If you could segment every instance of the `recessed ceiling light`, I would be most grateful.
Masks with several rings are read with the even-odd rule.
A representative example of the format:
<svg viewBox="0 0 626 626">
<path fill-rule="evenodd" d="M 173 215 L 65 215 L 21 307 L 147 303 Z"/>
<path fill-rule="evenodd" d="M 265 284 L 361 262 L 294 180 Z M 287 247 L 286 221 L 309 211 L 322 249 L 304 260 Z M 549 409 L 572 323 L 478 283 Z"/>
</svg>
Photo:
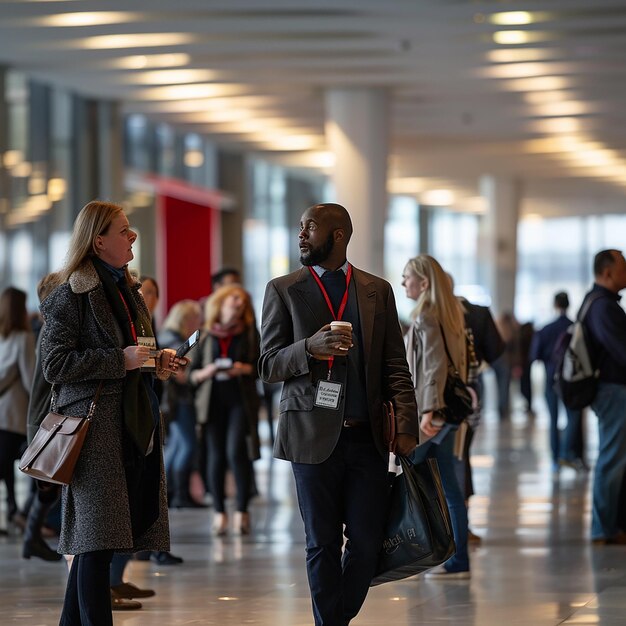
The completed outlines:
<svg viewBox="0 0 626 626">
<path fill-rule="evenodd" d="M 453 204 L 455 199 L 454 193 L 448 189 L 434 189 L 423 192 L 420 196 L 420 204 L 428 206 L 449 206 Z"/>
<path fill-rule="evenodd" d="M 523 11 L 510 11 L 506 12 L 501 12 L 492 14 L 488 17 L 488 21 L 493 24 L 500 25 L 524 25 L 534 23 L 533 15 L 531 12 Z"/>
<path fill-rule="evenodd" d="M 214 71 L 203 69 L 167 69 L 165 70 L 152 70 L 128 75 L 124 75 L 124 81 L 144 85 L 179 85 L 195 83 L 200 83 L 218 79 L 218 73 Z"/>
<path fill-rule="evenodd" d="M 81 47 L 89 49 L 100 49 L 98 50 L 111 49 L 163 47 L 181 45 L 194 42 L 194 37 L 186 33 L 134 33 L 132 34 L 102 35 L 90 37 L 78 40 L 71 40 L 67 43 L 71 45 L 76 43 Z"/>
<path fill-rule="evenodd" d="M 92 12 L 81 12 L 61 13 L 38 18 L 35 20 L 38 25 L 57 27 L 80 27 L 100 25 L 107 25 L 137 21 L 141 18 L 141 14 L 129 12 L 123 12 L 119 11 L 113 12 L 104 11 Z"/>
<path fill-rule="evenodd" d="M 177 67 L 187 65 L 191 60 L 190 54 L 182 53 L 172 53 L 170 54 L 138 55 L 125 56 L 119 59 L 115 59 L 112 64 L 114 67 L 118 67 L 124 69 L 134 70 L 150 68 L 158 68 Z"/>
</svg>

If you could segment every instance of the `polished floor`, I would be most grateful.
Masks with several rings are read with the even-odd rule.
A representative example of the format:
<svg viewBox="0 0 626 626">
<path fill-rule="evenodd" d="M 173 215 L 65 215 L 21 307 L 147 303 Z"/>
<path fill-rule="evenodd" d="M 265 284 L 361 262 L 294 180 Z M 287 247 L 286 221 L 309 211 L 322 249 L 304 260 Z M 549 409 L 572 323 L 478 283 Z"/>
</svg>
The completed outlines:
<svg viewBox="0 0 626 626">
<path fill-rule="evenodd" d="M 474 444 L 474 461 L 477 495 L 471 500 L 470 519 L 472 529 L 484 539 L 471 553 L 472 581 L 442 582 L 414 578 L 373 588 L 360 615 L 352 622 L 356 626 L 392 625 L 519 626 L 593 625 L 614 626 L 626 625 L 626 547 L 592 547 L 588 541 L 590 509 L 590 475 L 565 468 L 553 475 L 547 449 L 547 419 L 542 397 L 535 398 L 536 417 L 527 417 L 518 406 L 509 423 L 499 423 L 493 411 L 488 409 Z M 289 465 L 270 459 L 267 449 L 257 468 L 261 497 L 257 498 L 252 509 L 254 532 L 251 537 L 210 538 L 210 511 L 171 511 L 173 551 L 186 559 L 181 566 L 160 566 L 147 562 L 131 562 L 125 579 L 156 590 L 156 596 L 144 601 L 141 611 L 114 613 L 115 626 L 142 626 L 223 625 L 302 626 L 312 624 L 304 564 L 303 532 L 295 499 Z M 14 531 L 0 539 L 0 625 L 57 626 L 66 575 L 65 564 L 20 559 L 20 537 Z M 595 417 L 587 416 L 588 449 L 591 460 L 596 455 Z"/>
</svg>

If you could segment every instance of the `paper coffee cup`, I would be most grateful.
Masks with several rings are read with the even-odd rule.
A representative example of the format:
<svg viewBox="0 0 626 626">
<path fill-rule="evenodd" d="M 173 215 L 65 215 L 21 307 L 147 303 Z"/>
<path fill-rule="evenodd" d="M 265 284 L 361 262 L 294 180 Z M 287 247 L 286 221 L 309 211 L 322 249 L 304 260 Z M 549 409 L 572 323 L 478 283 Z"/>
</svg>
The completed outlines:
<svg viewBox="0 0 626 626">
<path fill-rule="evenodd" d="M 352 329 L 352 325 L 350 322 L 346 321 L 331 321 L 330 326 L 332 331 L 336 330 L 345 329 L 349 330 L 351 333 Z"/>
</svg>

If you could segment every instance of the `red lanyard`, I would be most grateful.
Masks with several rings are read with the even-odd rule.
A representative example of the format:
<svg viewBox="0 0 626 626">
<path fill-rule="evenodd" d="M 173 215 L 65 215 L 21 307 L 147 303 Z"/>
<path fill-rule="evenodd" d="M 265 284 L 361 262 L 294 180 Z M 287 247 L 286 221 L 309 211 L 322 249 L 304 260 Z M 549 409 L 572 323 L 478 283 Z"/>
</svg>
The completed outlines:
<svg viewBox="0 0 626 626">
<path fill-rule="evenodd" d="M 120 290 L 119 294 L 127 314 L 129 322 L 132 335 L 135 345 L 137 345 L 137 335 L 135 327 L 132 319 L 130 313 L 128 306 Z"/>
<path fill-rule="evenodd" d="M 228 351 L 233 339 L 232 334 L 224 338 L 218 338 L 219 345 L 220 349 L 220 357 L 225 359 L 228 355 Z"/>
<path fill-rule="evenodd" d="M 317 283 L 323 295 L 334 320 L 338 321 L 341 320 L 347 304 L 349 289 L 352 273 L 352 267 L 349 263 L 346 275 L 346 288 L 337 313 L 336 314 L 328 294 L 320 278 L 313 268 L 309 265 L 309 271 Z M 330 380 L 332 367 L 334 360 L 334 356 L 330 356 L 328 360 L 328 380 Z"/>
</svg>

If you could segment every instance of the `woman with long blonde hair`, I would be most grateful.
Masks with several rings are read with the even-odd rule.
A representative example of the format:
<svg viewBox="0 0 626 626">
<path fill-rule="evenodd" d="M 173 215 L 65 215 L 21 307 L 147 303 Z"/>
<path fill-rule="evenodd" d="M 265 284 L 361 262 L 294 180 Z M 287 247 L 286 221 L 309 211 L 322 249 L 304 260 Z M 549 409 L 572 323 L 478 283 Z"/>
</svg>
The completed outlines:
<svg viewBox="0 0 626 626">
<path fill-rule="evenodd" d="M 467 357 L 463 310 L 453 293 L 450 280 L 436 260 L 431 255 L 421 254 L 409 260 L 404 270 L 402 283 L 409 298 L 417 302 L 412 315 L 413 321 L 406 336 L 407 358 L 413 378 L 420 420 L 420 440 L 425 441 L 432 440 L 428 454 L 437 460 L 452 520 L 456 549 L 455 555 L 444 564 L 427 573 L 428 577 L 455 579 L 470 579 L 469 557 L 467 549 L 468 527 L 467 510 L 454 467 L 454 449 L 456 430 L 445 422 L 444 411 L 445 407 L 444 392 L 449 367 L 456 369 L 465 381 L 467 369 Z"/>
<path fill-rule="evenodd" d="M 208 475 L 215 513 L 213 532 L 219 536 L 227 533 L 229 525 L 225 507 L 225 473 L 227 465 L 233 470 L 236 486 L 236 509 L 234 521 L 234 532 L 247 535 L 251 529 L 248 507 L 252 481 L 251 462 L 259 458 L 258 419 L 259 398 L 256 387 L 257 363 L 259 356 L 259 337 L 249 294 L 238 284 L 222 286 L 206 301 L 204 335 L 193 355 L 190 370 L 190 382 L 197 387 L 195 398 L 198 421 L 203 425 L 203 434 L 207 445 Z"/>
<path fill-rule="evenodd" d="M 71 483 L 63 488 L 63 515 L 58 552 L 74 556 L 68 579 L 61 621 L 61 626 L 112 626 L 110 564 L 114 552 L 170 549 L 166 492 L 161 449 L 161 429 L 158 402 L 152 388 L 153 376 L 165 379 L 188 363 L 186 359 L 177 359 L 173 350 L 151 351 L 150 345 L 155 346 L 150 315 L 138 290 L 140 285 L 128 272 L 128 264 L 133 258 L 132 246 L 137 238 L 121 206 L 107 202 L 93 201 L 83 207 L 76 219 L 65 266 L 58 275 L 58 285 L 40 305 L 44 320 L 41 338 L 41 364 L 45 379 L 51 384 L 54 409 L 63 415 L 86 416 L 94 399 L 95 407 Z M 152 356 L 150 370 L 143 367 Z"/>
</svg>

